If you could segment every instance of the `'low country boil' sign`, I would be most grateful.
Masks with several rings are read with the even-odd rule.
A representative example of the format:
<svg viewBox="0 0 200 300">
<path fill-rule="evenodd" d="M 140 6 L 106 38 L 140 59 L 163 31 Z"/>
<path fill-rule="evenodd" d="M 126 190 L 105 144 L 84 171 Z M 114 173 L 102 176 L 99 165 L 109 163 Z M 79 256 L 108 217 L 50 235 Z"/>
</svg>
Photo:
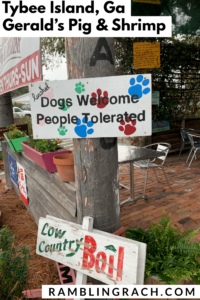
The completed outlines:
<svg viewBox="0 0 200 300">
<path fill-rule="evenodd" d="M 59 138 L 84 138 L 89 137 L 93 138 L 102 137 L 107 137 L 146 136 L 151 135 L 151 89 L 151 74 L 135 75 L 96 78 L 61 81 L 45 82 L 41 82 L 30 84 L 29 88 L 31 96 L 31 104 L 34 138 L 38 139 Z"/>
<path fill-rule="evenodd" d="M 141 243 L 103 232 L 97 230 L 89 231 L 83 229 L 80 225 L 52 217 L 48 216 L 45 218 L 40 218 L 39 222 L 36 252 L 38 254 L 68 266 L 84 274 L 108 284 L 119 284 L 124 285 L 143 284 L 146 252 L 146 244 Z"/>
</svg>

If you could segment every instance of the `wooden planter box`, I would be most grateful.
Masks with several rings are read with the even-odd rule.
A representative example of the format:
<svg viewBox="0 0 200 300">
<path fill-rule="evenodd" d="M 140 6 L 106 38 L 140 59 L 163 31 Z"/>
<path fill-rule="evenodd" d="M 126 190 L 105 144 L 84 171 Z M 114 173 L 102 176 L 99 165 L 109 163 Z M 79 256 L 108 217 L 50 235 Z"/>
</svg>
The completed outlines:
<svg viewBox="0 0 200 300">
<path fill-rule="evenodd" d="M 7 133 L 4 133 L 4 137 L 5 137 L 9 145 L 13 152 L 15 152 L 20 153 L 18 152 L 23 152 L 23 149 L 21 143 L 25 141 L 28 141 L 29 139 L 29 137 L 27 136 L 21 138 L 13 139 L 9 139 L 6 134 Z"/>
<path fill-rule="evenodd" d="M 71 151 L 69 150 L 56 151 L 56 152 L 41 153 L 37 151 L 29 146 L 27 141 L 23 142 L 22 143 L 23 150 L 25 154 L 25 155 L 45 170 L 50 173 L 54 172 L 58 172 L 57 171 L 56 165 L 53 162 L 53 157 L 60 154 L 71 153 Z"/>
</svg>

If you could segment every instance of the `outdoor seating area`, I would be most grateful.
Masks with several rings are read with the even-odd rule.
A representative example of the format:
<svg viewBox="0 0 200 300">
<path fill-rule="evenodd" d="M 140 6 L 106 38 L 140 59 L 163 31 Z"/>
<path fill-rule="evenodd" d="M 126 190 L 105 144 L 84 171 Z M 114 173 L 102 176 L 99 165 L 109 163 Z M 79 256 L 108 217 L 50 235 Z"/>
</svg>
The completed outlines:
<svg viewBox="0 0 200 300">
<path fill-rule="evenodd" d="M 171 214 L 172 224 L 176 227 L 185 230 L 200 226 L 200 200 L 199 196 L 200 188 L 199 184 L 200 180 L 200 158 L 197 152 L 197 158 L 189 169 L 186 160 L 188 156 L 188 152 L 184 152 L 180 157 L 178 154 L 172 154 L 168 155 L 165 165 L 165 171 L 171 187 L 173 189 L 170 189 L 163 175 L 162 170 L 157 171 L 159 182 L 159 184 L 152 169 L 149 170 L 148 175 L 148 180 L 146 190 L 147 199 L 140 199 L 135 203 L 125 204 L 121 209 L 121 226 L 128 228 L 140 227 L 144 229 L 149 227 L 150 223 L 157 224 L 164 212 L 165 217 Z M 141 170 L 135 170 L 134 174 L 135 192 L 135 196 L 142 196 L 143 194 L 145 175 Z M 129 164 L 121 164 L 119 167 L 119 182 L 125 186 L 129 186 Z M 122 202 L 129 197 L 130 191 L 120 186 L 120 202 Z M 200 233 L 196 237 L 198 243 L 200 240 Z"/>
</svg>

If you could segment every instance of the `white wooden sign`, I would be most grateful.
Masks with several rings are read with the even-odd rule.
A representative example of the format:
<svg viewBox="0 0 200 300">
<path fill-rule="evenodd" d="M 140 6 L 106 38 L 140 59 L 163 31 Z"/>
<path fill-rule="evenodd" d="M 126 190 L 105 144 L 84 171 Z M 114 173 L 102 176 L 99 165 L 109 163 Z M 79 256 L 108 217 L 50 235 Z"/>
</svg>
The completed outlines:
<svg viewBox="0 0 200 300">
<path fill-rule="evenodd" d="M 96 230 L 91 231 L 85 230 L 78 224 L 72 223 L 53 217 L 47 216 L 47 218 L 40 218 L 39 222 L 37 244 L 36 249 L 36 253 L 43 256 L 68 266 L 78 271 L 78 274 L 82 273 L 108 284 L 119 284 L 124 285 L 143 284 L 144 278 L 146 251 L 146 244 L 141 243 L 121 237 Z"/>
<path fill-rule="evenodd" d="M 151 94 L 151 74 L 133 75 L 83 79 L 62 81 L 42 82 L 30 84 L 29 88 L 31 96 L 31 101 L 32 119 L 34 138 L 38 139 L 59 138 L 84 138 L 89 137 L 93 138 L 102 137 L 111 137 L 146 136 L 151 135 Z"/>
</svg>

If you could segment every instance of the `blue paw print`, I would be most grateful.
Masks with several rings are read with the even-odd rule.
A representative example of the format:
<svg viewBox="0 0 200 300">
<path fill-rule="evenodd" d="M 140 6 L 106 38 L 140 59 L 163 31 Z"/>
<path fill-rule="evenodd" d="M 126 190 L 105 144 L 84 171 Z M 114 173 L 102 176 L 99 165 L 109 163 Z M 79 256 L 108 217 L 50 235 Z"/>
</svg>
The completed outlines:
<svg viewBox="0 0 200 300">
<path fill-rule="evenodd" d="M 80 137 L 84 138 L 87 137 L 88 134 L 91 134 L 95 131 L 92 128 L 88 129 L 88 127 L 92 127 L 94 125 L 92 121 L 90 121 L 86 123 L 85 117 L 82 119 L 82 123 L 85 123 L 81 125 L 81 120 L 79 119 L 78 118 L 77 125 L 74 130 L 76 134 Z"/>
<path fill-rule="evenodd" d="M 135 81 L 135 78 L 131 78 L 130 81 L 130 85 L 132 86 L 128 89 L 128 93 L 132 96 L 133 95 L 137 95 L 139 99 L 143 96 L 144 93 L 145 95 L 149 93 L 150 92 L 150 88 L 148 87 L 143 90 L 142 89 L 144 85 L 144 87 L 147 86 L 149 83 L 149 79 L 144 79 L 143 81 L 143 75 L 138 75 Z M 136 81 L 137 79 L 137 83 L 140 83 L 135 85 Z"/>
</svg>

